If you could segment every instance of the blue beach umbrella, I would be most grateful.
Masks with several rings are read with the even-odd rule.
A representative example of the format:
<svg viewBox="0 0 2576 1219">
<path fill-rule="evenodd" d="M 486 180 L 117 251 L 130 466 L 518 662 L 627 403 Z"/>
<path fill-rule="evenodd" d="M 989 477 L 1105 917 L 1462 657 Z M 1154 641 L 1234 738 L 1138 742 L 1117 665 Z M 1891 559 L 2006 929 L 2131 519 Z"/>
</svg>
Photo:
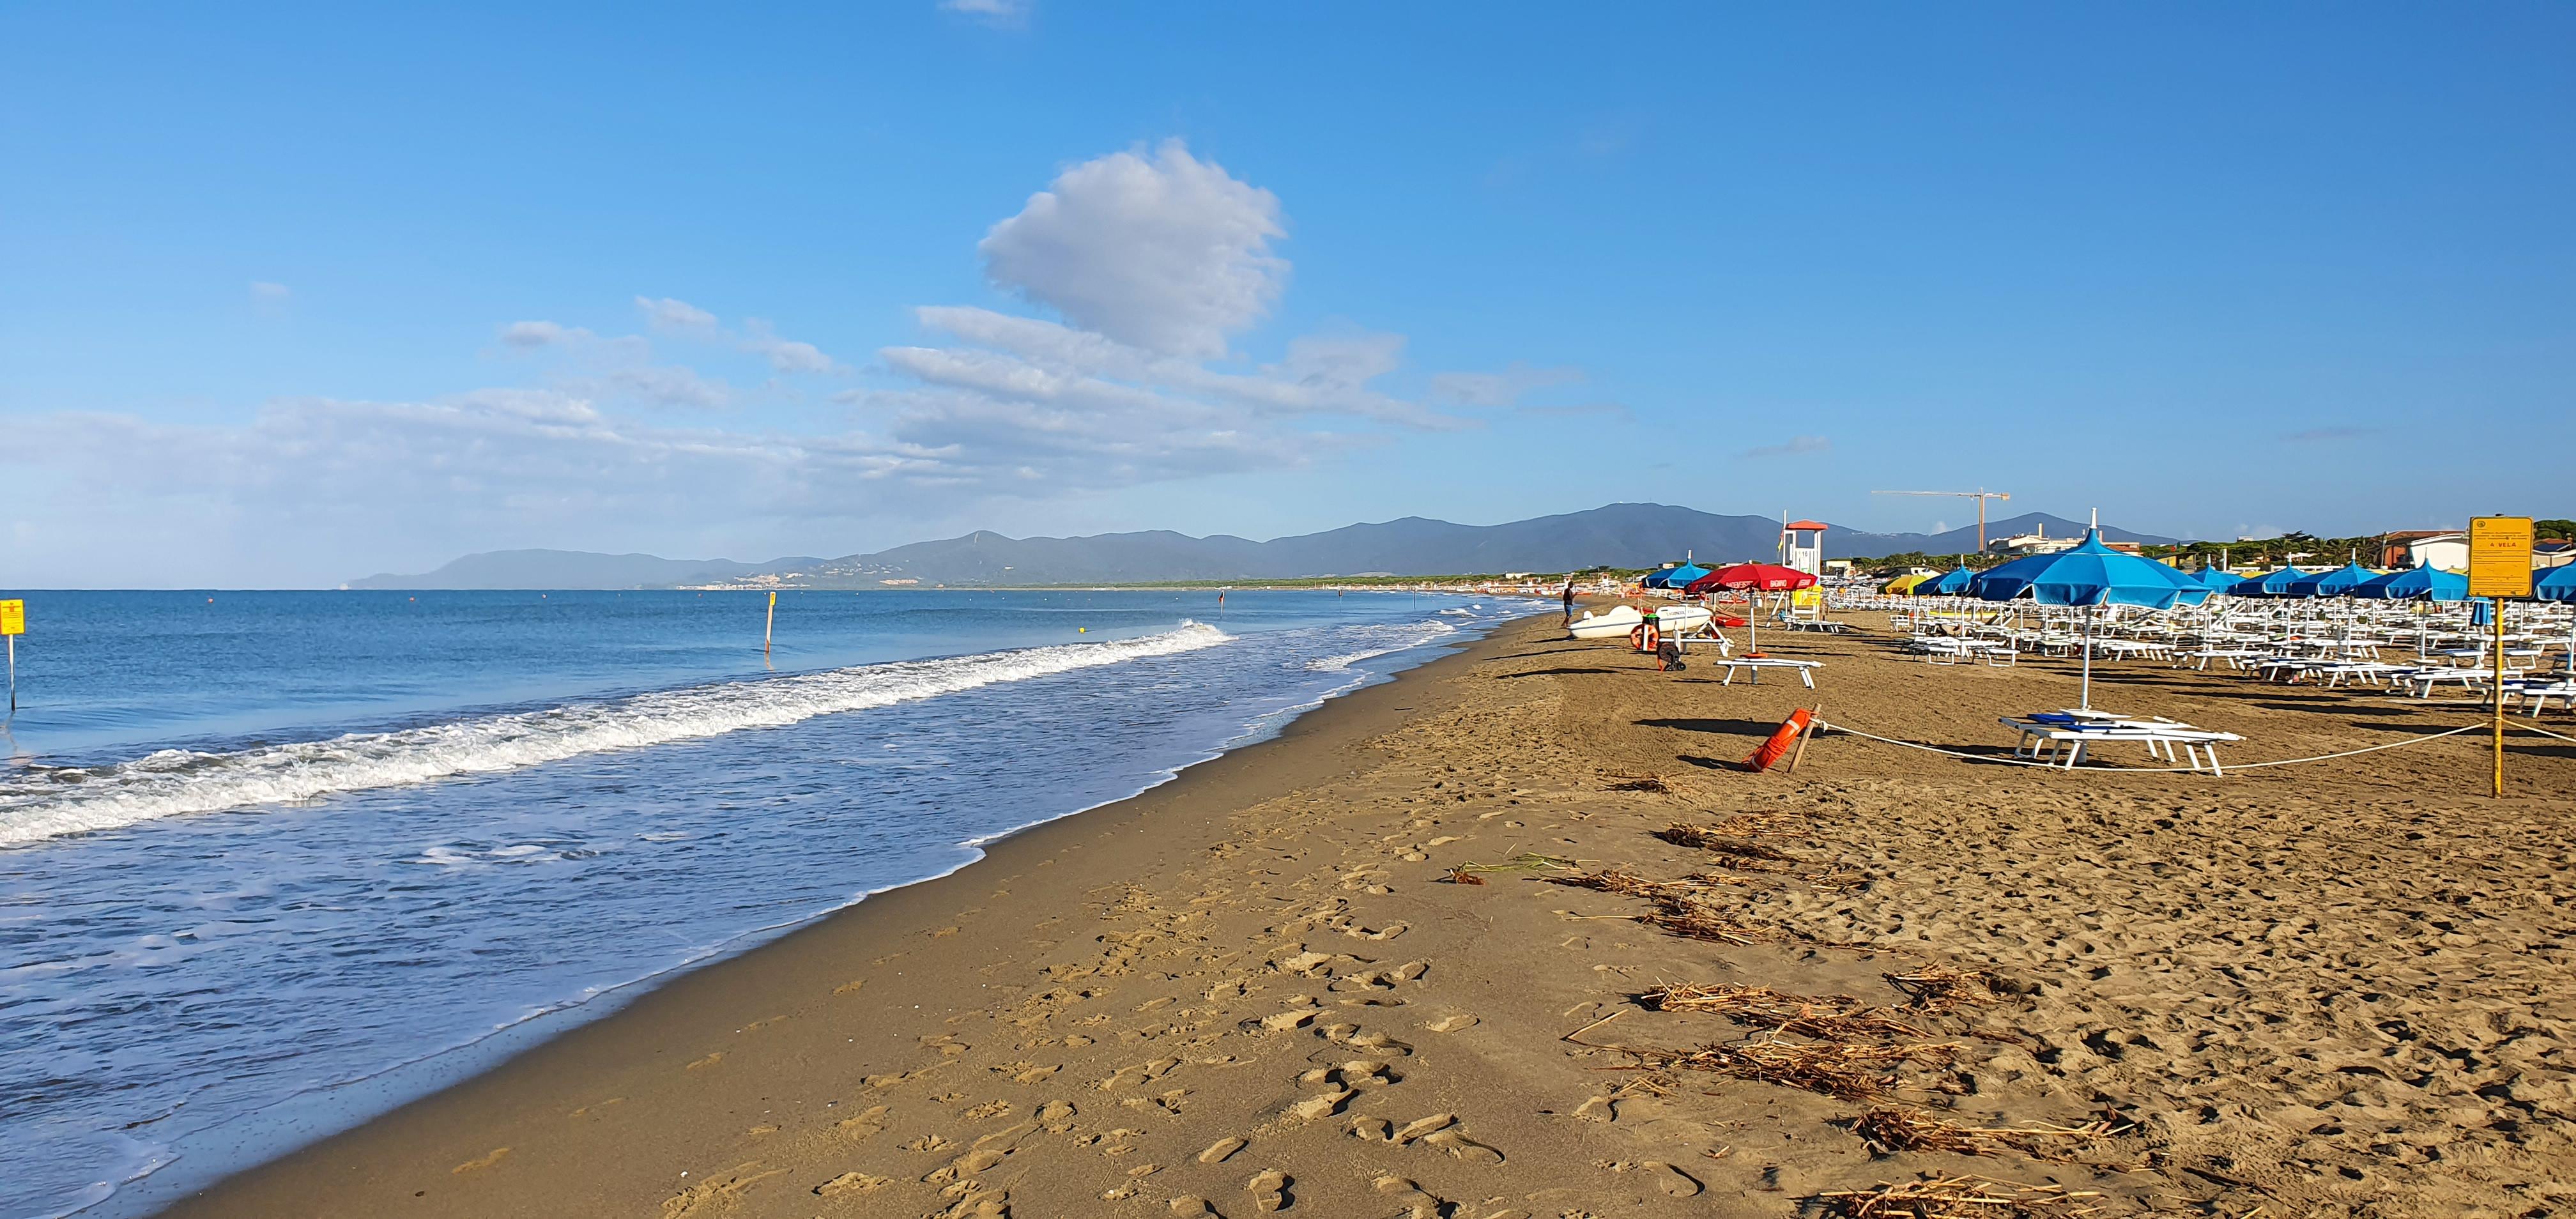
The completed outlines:
<svg viewBox="0 0 2576 1219">
<path fill-rule="evenodd" d="M 2309 573 L 2292 566 L 2261 575 L 2245 578 L 2228 590 L 2231 595 L 2242 596 L 2275 596 L 2282 595 L 2290 583 L 2306 577 Z"/>
<path fill-rule="evenodd" d="M 2354 562 L 2335 570 L 2306 576 L 2290 582 L 2282 591 L 2284 595 L 2296 598 L 2306 598 L 2347 595 L 2351 589 L 2374 578 L 2379 574 Z"/>
<path fill-rule="evenodd" d="M 1982 599 L 2001 601 L 2027 594 L 2042 604 L 2087 607 L 2081 707 L 2089 709 L 2093 607 L 2105 604 L 2134 605 L 2163 610 L 2208 595 L 2204 587 L 2184 573 L 2160 562 L 2111 550 L 2101 542 L 2097 531 L 2088 531 L 2084 541 L 2070 550 L 2020 559 L 1991 568 L 1976 579 L 1973 592 Z"/>
<path fill-rule="evenodd" d="M 2230 593 L 2236 585 L 2242 581 L 2243 577 L 2217 568 L 2206 568 L 2198 574 L 2198 579 L 2214 593 Z"/>
<path fill-rule="evenodd" d="M 2467 577 L 2439 568 L 2425 566 L 2402 570 L 2375 577 L 2345 591 L 2344 595 L 2363 599 L 2424 599 L 2437 602 L 2458 602 L 2467 598 Z"/>
<path fill-rule="evenodd" d="M 1680 567 L 1665 569 L 1650 574 L 1641 582 L 1645 587 L 1658 588 L 1680 588 L 1707 574 L 1709 569 L 1693 564 L 1686 564 Z"/>
<path fill-rule="evenodd" d="M 2567 564 L 2555 568 L 2534 580 L 2534 597 L 2543 601 L 2564 602 L 2576 601 L 2576 564 Z M 2461 576 L 2462 586 L 2465 590 L 2465 578 Z"/>
<path fill-rule="evenodd" d="M 1970 591 L 1979 573 L 1963 564 L 1955 569 L 1917 585 L 1914 591 L 1918 594 L 1947 595 L 1961 595 Z"/>
</svg>

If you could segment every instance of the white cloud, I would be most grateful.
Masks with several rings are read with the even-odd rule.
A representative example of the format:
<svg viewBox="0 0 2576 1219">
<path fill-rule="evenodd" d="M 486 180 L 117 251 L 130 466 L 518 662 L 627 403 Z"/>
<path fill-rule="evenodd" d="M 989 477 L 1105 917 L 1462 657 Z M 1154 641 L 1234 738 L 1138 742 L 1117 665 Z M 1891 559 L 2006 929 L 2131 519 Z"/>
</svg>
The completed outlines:
<svg viewBox="0 0 2576 1219">
<path fill-rule="evenodd" d="M 839 367 L 838 363 L 810 343 L 787 340 L 777 336 L 769 323 L 759 319 L 748 319 L 745 324 L 745 333 L 740 342 L 742 349 L 765 357 L 775 371 L 783 373 L 828 373 Z"/>
<path fill-rule="evenodd" d="M 498 345 L 541 386 L 485 389 L 425 402 L 282 399 L 235 425 L 172 425 L 127 416 L 61 413 L 32 420 L 30 442 L 5 452 L 60 498 L 99 501 L 96 550 L 170 545 L 165 521 L 205 521 L 210 532 L 238 527 L 232 554 L 261 565 L 284 553 L 326 556 L 336 580 L 423 550 L 426 561 L 504 545 L 613 545 L 677 552 L 716 529 L 747 537 L 768 522 L 868 522 L 927 515 L 953 519 L 996 499 L 1044 500 L 1159 481 L 1299 467 L 1408 432 L 1482 426 L 1397 392 L 1407 345 L 1402 335 L 1351 328 L 1289 338 L 1272 362 L 1213 362 L 1274 298 L 1286 270 L 1265 245 L 1278 231 L 1276 201 L 1168 144 L 1151 157 L 1123 153 L 1078 166 L 983 243 L 996 271 L 1070 322 L 954 305 L 916 309 L 923 342 L 882 348 L 860 385 L 832 398 L 848 413 L 832 425 L 715 425 L 640 407 L 722 410 L 763 401 L 771 387 L 744 388 L 656 358 L 657 343 L 688 342 L 757 355 L 776 373 L 854 372 L 756 317 L 729 328 L 715 313 L 667 296 L 634 300 L 657 340 L 532 319 L 498 327 Z M 1505 404 L 1576 374 L 1517 365 L 1498 373 L 1444 373 L 1430 379 L 1440 400 L 1467 405 Z M 1113 282 L 1084 297 L 1069 288 L 1084 268 L 1107 269 Z"/>
<path fill-rule="evenodd" d="M 638 295 L 634 303 L 643 312 L 650 327 L 660 332 L 686 334 L 704 334 L 719 331 L 718 320 L 714 314 L 673 298 L 650 298 Z"/>
<path fill-rule="evenodd" d="M 248 287 L 249 295 L 255 304 L 266 306 L 278 306 L 287 303 L 292 295 L 292 291 L 287 285 L 266 281 L 251 281 Z"/>
<path fill-rule="evenodd" d="M 840 364 L 813 344 L 781 338 L 769 322 L 756 318 L 746 319 L 739 335 L 723 326 L 716 314 L 675 298 L 652 298 L 638 295 L 634 300 L 652 330 L 669 336 L 722 343 L 764 358 L 777 373 L 828 373 L 842 370 Z"/>
<path fill-rule="evenodd" d="M 1501 408 L 1517 406 L 1527 394 L 1539 389 L 1583 381 L 1584 375 L 1580 369 L 1560 367 L 1536 367 L 1516 362 L 1499 373 L 1465 372 L 1446 372 L 1430 377 L 1430 391 L 1435 398 L 1472 407 Z"/>
<path fill-rule="evenodd" d="M 1180 141 L 1170 139 L 1148 154 L 1120 152 L 1075 165 L 1030 199 L 1020 213 L 993 226 L 979 246 L 993 282 L 1060 313 L 1077 326 L 1126 344 L 1173 356 L 1212 358 L 1226 354 L 1229 336 L 1265 316 L 1283 287 L 1289 264 L 1270 252 L 1270 242 L 1285 235 L 1277 197 L 1232 177 L 1216 164 L 1195 159 Z"/>
<path fill-rule="evenodd" d="M 553 346 L 564 346 L 596 338 L 588 329 L 563 326 L 555 322 L 542 320 L 530 320 L 510 323 L 502 327 L 499 333 L 500 341 L 506 346 L 521 349 L 532 349 Z"/>
<path fill-rule="evenodd" d="M 685 366 L 642 365 L 612 370 L 604 375 L 606 384 L 659 405 L 719 410 L 732 404 L 733 393 L 729 385 L 719 380 L 710 379 Z"/>
<path fill-rule="evenodd" d="M 937 8 L 941 11 L 964 15 L 996 28 L 1013 29 L 1024 27 L 1034 7 L 1034 0 L 939 0 Z"/>
</svg>

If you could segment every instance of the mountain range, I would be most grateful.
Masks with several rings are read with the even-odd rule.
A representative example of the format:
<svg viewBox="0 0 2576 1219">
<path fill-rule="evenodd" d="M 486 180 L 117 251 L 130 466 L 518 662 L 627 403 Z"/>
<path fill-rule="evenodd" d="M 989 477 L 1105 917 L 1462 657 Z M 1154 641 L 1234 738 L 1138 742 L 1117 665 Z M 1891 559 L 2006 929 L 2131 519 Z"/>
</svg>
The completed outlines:
<svg viewBox="0 0 2576 1219">
<path fill-rule="evenodd" d="M 754 563 L 547 550 L 510 550 L 467 555 L 425 575 L 376 575 L 348 583 L 354 589 L 630 589 L 733 583 L 767 577 L 797 587 L 879 587 L 891 582 L 980 587 L 1385 575 L 1435 575 L 1521 571 L 1556 573 L 1597 565 L 1636 568 L 1692 557 L 1704 562 L 1775 558 L 1780 522 L 1770 517 L 1721 515 L 1661 504 L 1615 504 L 1589 510 L 1480 527 L 1414 517 L 1264 541 L 1152 531 L 1060 538 L 1013 538 L 987 531 L 832 559 L 797 557 Z M 1863 532 L 1830 527 L 1823 538 L 1827 557 L 1876 556 L 1915 551 L 1938 555 L 1975 550 L 1974 526 L 1932 534 Z M 2079 522 L 2037 512 L 1987 522 L 1988 539 L 2035 532 L 2077 537 L 2085 527 Z M 2170 545 L 2175 539 L 2104 527 L 2106 540 Z"/>
</svg>

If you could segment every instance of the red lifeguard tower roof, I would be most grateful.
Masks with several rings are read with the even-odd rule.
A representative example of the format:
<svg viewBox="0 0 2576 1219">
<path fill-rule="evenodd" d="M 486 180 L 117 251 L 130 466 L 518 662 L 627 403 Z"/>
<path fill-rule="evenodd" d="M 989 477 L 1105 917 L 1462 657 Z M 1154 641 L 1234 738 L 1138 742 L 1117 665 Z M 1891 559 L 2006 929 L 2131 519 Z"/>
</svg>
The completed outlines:
<svg viewBox="0 0 2576 1219">
<path fill-rule="evenodd" d="M 1783 531 L 1804 530 L 1815 530 L 1820 531 L 1829 528 L 1826 524 L 1818 522 L 1802 520 L 1788 523 L 1783 526 Z"/>
</svg>

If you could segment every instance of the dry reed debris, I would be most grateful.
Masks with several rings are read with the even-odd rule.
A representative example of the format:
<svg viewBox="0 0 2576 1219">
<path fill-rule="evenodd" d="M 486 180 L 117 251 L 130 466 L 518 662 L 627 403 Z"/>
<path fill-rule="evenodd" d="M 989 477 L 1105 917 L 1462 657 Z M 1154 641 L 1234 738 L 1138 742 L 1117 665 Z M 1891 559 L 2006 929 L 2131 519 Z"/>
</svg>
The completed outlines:
<svg viewBox="0 0 2576 1219">
<path fill-rule="evenodd" d="M 1743 1025 L 1826 1039 L 1878 1036 L 1923 1037 L 1925 1032 L 1896 1018 L 1894 1013 L 1845 995 L 1805 996 L 1759 987 L 1684 984 L 1663 986 L 1637 996 L 1638 1003 L 1652 1010 L 1704 1012 L 1721 1015 Z"/>
<path fill-rule="evenodd" d="M 1695 826 L 1685 823 L 1674 823 L 1664 829 L 1652 832 L 1652 836 L 1678 846 L 1707 850 L 1735 858 L 1790 863 L 1806 862 L 1796 857 L 1767 846 L 1724 833 L 1719 827 Z"/>
<path fill-rule="evenodd" d="M 1574 875 L 1544 877 L 1550 883 L 1644 898 L 1656 907 L 1653 913 L 1633 916 L 1633 921 L 1658 926 L 1683 937 L 1746 945 L 1773 938 L 1757 929 L 1735 922 L 1712 909 L 1700 897 L 1720 886 L 1740 882 L 1732 878 L 1696 876 L 1679 881 L 1653 881 L 1614 869 Z"/>
<path fill-rule="evenodd" d="M 2123 1129 L 2105 1121 L 2094 1121 L 2081 1126 L 1975 1127 L 1954 1123 L 1920 1111 L 1882 1108 L 1870 1111 L 1853 1120 L 1850 1128 L 1882 1154 L 1910 1150 L 1936 1150 L 1977 1156 L 1994 1155 L 2008 1148 L 2042 1160 L 2067 1161 L 2081 1147 L 2118 1134 Z"/>
<path fill-rule="evenodd" d="M 2101 1198 L 2100 1193 L 2001 1181 L 1979 1177 L 1938 1175 L 1911 1182 L 1862 1191 L 1827 1191 L 1816 1196 L 1830 1214 L 1852 1219 L 2010 1219 L 2021 1217 L 2081 1216 L 2096 1213 L 2086 1200 Z"/>
<path fill-rule="evenodd" d="M 1579 866 L 1575 860 L 1527 852 L 1523 852 L 1499 863 L 1466 863 L 1454 867 L 1447 876 L 1451 883 L 1480 884 L 1485 883 L 1473 877 L 1489 873 L 1536 872 L 1571 870 Z"/>
<path fill-rule="evenodd" d="M 1805 1045 L 1771 1040 L 1734 1046 L 1709 1046 L 1675 1055 L 1662 1055 L 1658 1066 L 1698 1070 L 1795 1087 L 1850 1101 L 1873 1099 L 1896 1087 L 1895 1069 L 1909 1061 L 1932 1066 L 1948 1065 L 1958 1047 L 1940 1042 L 1890 1045 L 1838 1044 Z"/>
<path fill-rule="evenodd" d="M 1885 974 L 1885 979 L 1907 995 L 1907 1009 L 1930 1014 L 1944 1014 L 1965 1006 L 1992 1002 L 1996 994 L 1996 980 L 1988 972 L 1931 966 L 1905 974 Z"/>
</svg>

